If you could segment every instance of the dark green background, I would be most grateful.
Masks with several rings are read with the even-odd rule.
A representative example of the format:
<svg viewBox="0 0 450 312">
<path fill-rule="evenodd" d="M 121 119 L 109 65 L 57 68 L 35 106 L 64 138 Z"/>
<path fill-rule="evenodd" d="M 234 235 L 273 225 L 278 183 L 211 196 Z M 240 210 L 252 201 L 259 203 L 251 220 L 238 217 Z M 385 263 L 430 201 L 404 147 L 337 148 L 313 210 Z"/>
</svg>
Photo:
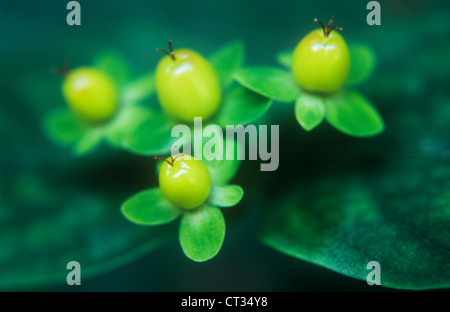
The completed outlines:
<svg viewBox="0 0 450 312">
<path fill-rule="evenodd" d="M 129 60 L 136 76 L 154 69 L 160 57 L 154 48 L 166 46 L 168 39 L 172 39 L 175 47 L 189 47 L 207 55 L 226 42 L 242 38 L 247 48 L 246 65 L 259 64 L 276 65 L 275 56 L 278 51 L 292 48 L 309 31 L 316 26 L 312 21 L 316 17 L 326 22 L 331 15 L 336 16 L 336 24 L 344 27 L 344 36 L 349 43 L 363 42 L 373 46 L 379 56 L 379 64 L 373 77 L 361 89 L 385 117 L 387 135 L 405 141 L 435 132 L 427 116 L 426 105 L 440 101 L 449 102 L 449 9 L 448 1 L 379 1 L 382 9 L 382 26 L 366 25 L 366 1 L 240 1 L 236 0 L 218 1 L 141 1 L 80 1 L 82 12 L 82 26 L 67 26 L 66 21 L 66 1 L 3 1 L 0 5 L 0 207 L 0 236 L 13 235 L 39 218 L 50 218 L 55 207 L 62 210 L 68 205 L 66 194 L 79 199 L 81 205 L 92 200 L 104 199 L 114 215 L 119 213 L 120 203 L 138 190 L 156 185 L 152 159 L 103 148 L 92 155 L 79 159 L 72 158 L 69 151 L 51 144 L 41 130 L 42 117 L 51 109 L 64 106 L 60 90 L 60 78 L 49 74 L 50 67 L 59 66 L 66 57 L 74 67 L 91 63 L 96 53 L 111 48 L 118 50 Z M 260 243 L 258 239 L 259 222 L 263 200 L 283 199 L 282 187 L 268 194 L 263 187 L 267 183 L 288 185 L 295 180 L 290 165 L 299 161 L 316 161 L 301 156 L 304 148 L 312 148 L 320 153 L 323 148 L 315 138 L 325 136 L 342 147 L 335 150 L 337 157 L 341 148 L 362 142 L 336 133 L 326 125 L 308 137 L 295 122 L 292 105 L 275 105 L 268 121 L 280 124 L 281 132 L 291 136 L 282 140 L 280 171 L 272 173 L 261 173 L 256 162 L 245 163 L 234 181 L 244 187 L 246 198 L 235 210 L 226 212 L 227 228 L 226 240 L 218 256 L 205 263 L 195 263 L 186 258 L 175 240 L 127 264 L 91 278 L 84 278 L 82 262 L 82 286 L 67 287 L 64 280 L 46 285 L 21 288 L 26 290 L 89 291 L 291 291 L 314 290 L 376 290 L 362 282 L 282 254 Z M 38 246 L 36 250 L 16 251 L 16 265 L 25 269 L 33 261 L 51 261 L 52 254 Z M 370 153 L 356 164 L 349 164 L 366 171 L 376 161 Z M 302 171 L 294 171 L 296 175 L 314 176 L 314 165 L 300 167 Z M 374 137 L 361 144 L 363 150 L 379 139 Z M 0 253 L 6 258 L 9 246 L 1 245 Z M 444 134 L 448 127 L 444 122 L 438 130 Z M 70 235 L 70 228 L 58 235 Z M 0 266 L 0 276 L 8 269 Z M 333 160 L 333 153 L 326 158 Z"/>
</svg>

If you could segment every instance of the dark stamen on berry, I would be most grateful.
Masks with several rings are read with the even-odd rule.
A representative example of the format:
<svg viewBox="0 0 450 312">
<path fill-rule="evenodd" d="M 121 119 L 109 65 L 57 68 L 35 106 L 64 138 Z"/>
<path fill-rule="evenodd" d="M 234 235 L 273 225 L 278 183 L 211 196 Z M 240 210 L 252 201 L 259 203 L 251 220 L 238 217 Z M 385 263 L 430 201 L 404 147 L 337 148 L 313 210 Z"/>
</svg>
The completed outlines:
<svg viewBox="0 0 450 312">
<path fill-rule="evenodd" d="M 324 25 L 321 23 L 323 22 L 321 22 L 316 18 L 315 17 L 314 22 L 315 22 L 319 24 L 322 28 L 324 32 L 324 36 L 326 34 L 326 30 Z"/>
<path fill-rule="evenodd" d="M 173 164 L 169 161 L 167 159 L 156 156 L 153 158 L 167 162 L 170 166 L 173 166 Z"/>
<path fill-rule="evenodd" d="M 342 27 L 335 26 L 331 27 L 332 24 L 334 20 L 334 19 L 333 15 L 330 19 L 330 20 L 328 24 L 326 29 L 324 25 L 324 24 L 317 20 L 319 19 L 315 18 L 314 21 L 314 22 L 319 23 L 322 28 L 324 32 L 324 36 L 327 37 L 328 37 L 331 32 L 335 29 L 342 31 Z"/>
<path fill-rule="evenodd" d="M 62 63 L 61 67 L 54 67 L 50 68 L 50 73 L 56 75 L 63 77 L 66 77 L 70 72 L 70 60 L 66 58 L 66 59 L 63 60 L 63 65 Z"/>
<path fill-rule="evenodd" d="M 183 154 L 179 154 L 175 156 L 172 160 L 172 166 L 174 162 L 174 161 L 178 158 L 186 155 Z"/>
<path fill-rule="evenodd" d="M 157 48 L 156 51 L 159 51 L 171 57 L 174 61 L 176 60 L 173 50 L 172 44 L 172 40 L 169 40 L 168 44 L 169 48 L 169 51 L 165 50 L 166 49 Z"/>
</svg>

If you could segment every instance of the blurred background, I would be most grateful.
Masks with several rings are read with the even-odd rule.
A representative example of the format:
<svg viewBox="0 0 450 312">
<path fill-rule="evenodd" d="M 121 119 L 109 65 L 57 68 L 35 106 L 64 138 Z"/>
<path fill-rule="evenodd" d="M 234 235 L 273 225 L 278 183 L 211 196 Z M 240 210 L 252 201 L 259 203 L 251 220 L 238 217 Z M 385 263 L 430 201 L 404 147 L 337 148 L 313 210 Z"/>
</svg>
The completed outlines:
<svg viewBox="0 0 450 312">
<path fill-rule="evenodd" d="M 282 186 L 291 186 L 299 176 L 314 176 L 315 162 L 330 161 L 351 144 L 361 143 L 357 167 L 364 171 L 378 161 L 373 155 L 373 142 L 407 142 L 417 139 L 443 136 L 449 130 L 450 106 L 450 61 L 449 1 L 431 1 L 381 0 L 381 26 L 367 26 L 367 1 L 228 0 L 224 1 L 193 0 L 189 1 L 80 1 L 82 26 L 67 26 L 66 1 L 17 1 L 0 2 L 0 205 L 0 290 L 82 291 L 284 291 L 375 290 L 364 281 L 359 281 L 280 253 L 261 243 L 259 237 L 261 215 L 268 203 L 283 197 Z M 343 34 L 348 43 L 367 43 L 377 51 L 378 65 L 372 78 L 359 88 L 378 108 L 386 123 L 386 132 L 379 137 L 364 141 L 346 137 L 326 125 L 307 136 L 296 123 L 292 105 L 273 105 L 265 121 L 280 125 L 281 134 L 294 133 L 280 143 L 280 169 L 276 172 L 259 172 L 259 162 L 245 162 L 233 182 L 242 185 L 246 193 L 244 200 L 232 210 L 226 211 L 227 232 L 222 251 L 207 263 L 195 263 L 185 257 L 177 239 L 177 224 L 153 228 L 136 226 L 124 219 L 120 212 L 120 204 L 137 191 L 157 185 L 153 159 L 103 147 L 87 157 L 74 158 L 69 149 L 54 145 L 42 132 L 42 119 L 49 110 L 65 105 L 61 93 L 61 78 L 50 73 L 49 69 L 69 58 L 73 67 L 91 64 L 97 52 L 114 49 L 122 53 L 131 64 L 135 77 L 153 71 L 161 55 L 154 51 L 156 47 L 166 48 L 168 38 L 172 39 L 175 47 L 189 47 L 205 55 L 231 40 L 242 39 L 247 49 L 245 65 L 276 64 L 275 56 L 279 51 L 293 48 L 306 33 L 315 28 L 314 17 L 327 22 L 330 16 L 335 16 L 335 24 L 344 27 Z M 66 283 L 66 265 L 71 259 L 81 263 L 82 285 L 69 287 Z M 300 158 L 313 166 L 296 164 Z M 333 141 L 332 151 L 323 147 Z M 310 152 L 303 154 L 306 145 Z"/>
</svg>

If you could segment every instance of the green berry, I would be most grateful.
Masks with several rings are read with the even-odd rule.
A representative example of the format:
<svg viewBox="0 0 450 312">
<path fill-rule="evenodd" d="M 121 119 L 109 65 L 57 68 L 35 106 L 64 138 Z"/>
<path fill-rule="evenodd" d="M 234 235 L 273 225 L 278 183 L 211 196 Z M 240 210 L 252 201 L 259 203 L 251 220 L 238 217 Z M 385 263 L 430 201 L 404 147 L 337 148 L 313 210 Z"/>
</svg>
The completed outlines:
<svg viewBox="0 0 450 312">
<path fill-rule="evenodd" d="M 100 71 L 93 68 L 83 67 L 68 73 L 65 77 L 63 84 L 63 95 L 65 99 L 72 111 L 84 119 L 91 122 L 99 122 L 104 121 L 113 116 L 117 109 L 118 101 L 117 88 L 111 78 Z"/>
<path fill-rule="evenodd" d="M 166 159 L 161 167 L 159 175 L 159 184 L 161 192 L 166 199 L 173 204 L 184 209 L 193 209 L 203 204 L 209 196 L 211 185 L 211 178 L 207 167 L 200 161 L 188 155 L 180 155 Z"/>
<path fill-rule="evenodd" d="M 169 41 L 169 46 L 170 52 L 161 49 L 157 49 L 167 54 L 159 63 L 156 70 L 156 90 L 160 105 L 167 114 L 178 120 L 190 123 L 192 123 L 195 117 L 201 117 L 205 120 L 212 116 L 217 110 L 221 102 L 221 89 L 218 77 L 212 65 L 203 57 L 199 54 L 189 49 L 179 49 L 172 52 L 171 41 Z"/>
<path fill-rule="evenodd" d="M 323 24 L 315 19 L 323 28 L 314 30 L 302 39 L 294 50 L 292 70 L 295 78 L 301 87 L 307 91 L 323 93 L 329 93 L 337 90 L 343 85 L 347 78 L 350 65 L 350 58 L 348 48 L 346 42 L 340 34 L 331 30 L 337 29 L 343 29 L 335 26 L 331 28 L 332 18 L 329 23 L 326 29 Z"/>
</svg>

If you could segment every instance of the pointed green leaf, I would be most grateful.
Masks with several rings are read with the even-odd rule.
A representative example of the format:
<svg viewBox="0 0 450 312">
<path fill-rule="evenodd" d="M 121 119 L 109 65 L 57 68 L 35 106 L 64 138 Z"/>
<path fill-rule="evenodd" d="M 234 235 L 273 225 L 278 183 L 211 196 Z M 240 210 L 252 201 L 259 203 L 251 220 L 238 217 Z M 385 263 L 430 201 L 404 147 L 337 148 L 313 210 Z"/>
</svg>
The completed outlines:
<svg viewBox="0 0 450 312">
<path fill-rule="evenodd" d="M 81 137 L 85 130 L 84 124 L 69 110 L 65 109 L 61 110 L 55 110 L 48 113 L 45 117 L 43 124 L 44 130 L 49 138 L 58 144 L 67 145 L 71 144 Z"/>
<path fill-rule="evenodd" d="M 372 268 L 366 265 L 373 260 L 379 262 L 381 269 L 381 286 L 414 290 L 450 287 L 450 190 L 450 168 L 448 161 L 437 160 L 426 152 L 415 158 L 408 153 L 407 157 L 403 156 L 394 161 L 385 159 L 388 163 L 378 167 L 375 172 L 371 169 L 363 175 L 346 172 L 337 178 L 326 177 L 301 183 L 285 194 L 284 200 L 268 205 L 265 216 L 263 239 L 269 245 L 280 251 L 300 259 L 320 265 L 335 271 L 365 281 Z"/>
<path fill-rule="evenodd" d="M 240 186 L 236 185 L 225 185 L 223 186 L 214 186 L 211 191 L 210 198 L 209 196 L 209 201 L 212 205 L 220 207 L 230 207 L 234 206 L 240 202 L 244 194 L 243 190 Z"/>
<path fill-rule="evenodd" d="M 226 86 L 231 83 L 233 75 L 237 69 L 241 67 L 244 61 L 245 55 L 245 48 L 243 42 L 239 40 L 236 40 L 225 45 L 218 50 L 213 53 L 209 58 L 219 77 L 222 86 Z"/>
<path fill-rule="evenodd" d="M 373 49 L 367 45 L 361 44 L 359 45 L 353 45 L 349 47 L 350 58 L 351 62 L 350 68 L 349 75 L 347 79 L 346 84 L 351 85 L 355 85 L 360 84 L 367 80 L 373 73 L 376 67 L 377 60 L 376 55 Z"/>
<path fill-rule="evenodd" d="M 257 93 L 269 98 L 282 102 L 294 102 L 301 92 L 290 72 L 276 67 L 262 66 L 255 66 L 253 67 L 248 67 L 237 71 L 234 77 L 241 85 Z"/>
<path fill-rule="evenodd" d="M 198 262 L 206 261 L 214 257 L 220 250 L 224 240 L 225 234 L 225 221 L 222 213 L 219 208 L 206 205 L 192 211 L 186 211 L 182 218 L 180 226 L 179 237 L 182 249 L 186 256 L 191 259 Z"/>
<path fill-rule="evenodd" d="M 326 118 L 329 123 L 337 129 L 346 134 L 358 137 L 365 137 L 377 135 L 384 130 L 384 123 L 382 118 L 374 106 L 363 96 L 360 93 L 353 90 L 346 91 L 342 91 L 325 98 L 326 108 Z"/>
<path fill-rule="evenodd" d="M 100 127 L 93 127 L 86 130 L 82 137 L 76 142 L 73 148 L 73 153 L 78 156 L 86 155 L 96 149 L 100 143 L 105 134 L 104 128 Z"/>
<path fill-rule="evenodd" d="M 247 89 L 241 86 L 237 86 L 237 87 L 225 95 L 225 98 L 218 114 L 214 120 L 214 122 L 222 127 L 229 125 L 247 124 L 259 119 L 270 107 L 272 100 L 269 99 Z"/>
<path fill-rule="evenodd" d="M 129 80 L 131 71 L 128 63 L 121 53 L 114 51 L 105 51 L 98 54 L 95 59 L 93 63 L 94 67 L 98 68 L 107 74 L 116 82 L 119 87 L 123 87 Z"/>
<path fill-rule="evenodd" d="M 168 118 L 167 115 L 161 112 L 153 112 L 145 121 L 139 124 L 130 132 L 128 136 L 123 138 L 122 142 L 122 146 L 133 153 L 151 156 L 162 155 L 170 152 L 172 145 L 176 139 L 171 137 L 172 128 L 176 125 L 173 121 Z"/>
<path fill-rule="evenodd" d="M 124 138 L 130 136 L 132 132 L 137 126 L 142 123 L 146 120 L 151 117 L 151 111 L 145 107 L 139 106 L 132 106 L 128 107 L 124 107 L 116 117 L 116 118 L 109 123 L 107 130 L 107 139 L 110 144 L 114 147 L 121 147 Z"/>
<path fill-rule="evenodd" d="M 153 188 L 151 189 L 145 190 L 138 193 L 129 198 L 122 204 L 121 209 L 124 216 L 130 221 L 142 225 L 158 225 L 170 222 L 177 218 L 181 214 L 181 210 L 173 205 L 164 198 L 159 188 Z"/>
<path fill-rule="evenodd" d="M 296 118 L 299 123 L 306 131 L 310 131 L 321 123 L 325 117 L 325 104 L 322 96 L 304 92 L 297 98 L 295 106 L 295 114 Z"/>
<path fill-rule="evenodd" d="M 292 67 L 293 57 L 294 50 L 291 49 L 289 50 L 282 51 L 277 54 L 276 58 L 279 64 L 289 69 L 293 68 Z"/>
<path fill-rule="evenodd" d="M 152 72 L 141 77 L 125 85 L 121 95 L 121 99 L 123 103 L 127 104 L 132 103 L 137 103 L 151 96 L 155 91 L 155 86 L 154 73 Z"/>
</svg>

